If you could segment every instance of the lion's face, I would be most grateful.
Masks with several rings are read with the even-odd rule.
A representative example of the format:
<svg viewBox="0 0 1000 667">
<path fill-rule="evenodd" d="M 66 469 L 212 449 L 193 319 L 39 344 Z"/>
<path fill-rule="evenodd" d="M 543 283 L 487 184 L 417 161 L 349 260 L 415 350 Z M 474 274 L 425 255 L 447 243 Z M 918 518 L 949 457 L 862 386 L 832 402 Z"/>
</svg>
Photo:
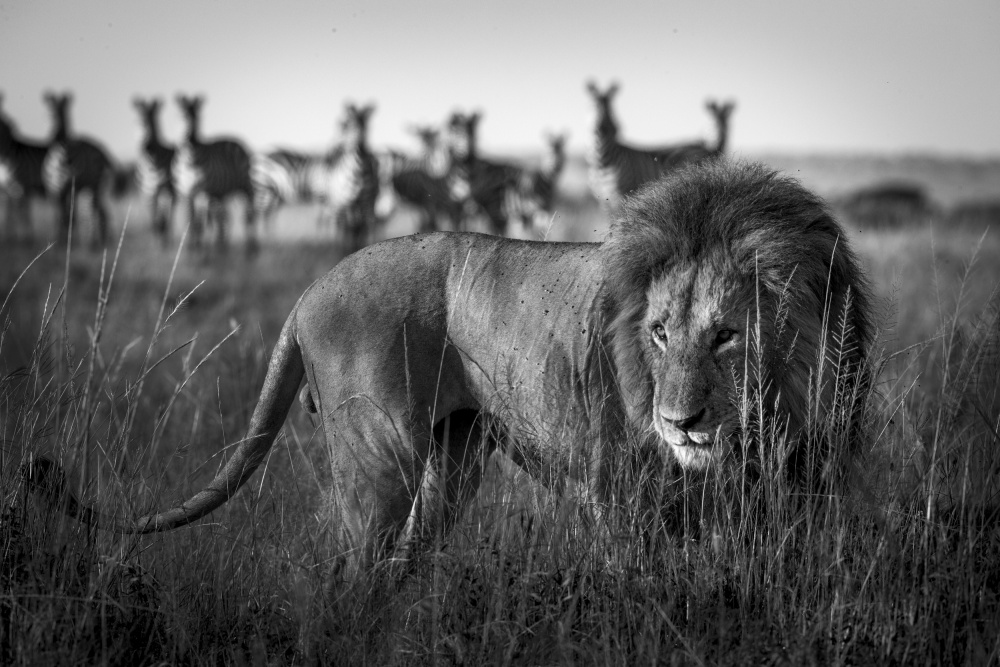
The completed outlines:
<svg viewBox="0 0 1000 667">
<path fill-rule="evenodd" d="M 734 278 L 721 261 L 675 267 L 652 281 L 647 291 L 646 310 L 639 335 L 645 337 L 645 353 L 649 364 L 653 386 L 652 425 L 682 466 L 691 469 L 703 469 L 720 461 L 728 451 L 728 440 L 740 427 L 735 388 L 742 377 L 747 345 L 746 328 L 753 295 L 745 280 Z"/>
</svg>

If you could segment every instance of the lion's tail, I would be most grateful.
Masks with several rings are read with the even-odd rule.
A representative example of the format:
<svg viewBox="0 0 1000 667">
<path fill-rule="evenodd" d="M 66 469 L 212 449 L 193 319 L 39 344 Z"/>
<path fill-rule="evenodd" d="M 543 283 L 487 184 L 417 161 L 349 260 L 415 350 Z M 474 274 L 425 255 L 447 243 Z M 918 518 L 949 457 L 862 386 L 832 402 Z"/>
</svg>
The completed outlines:
<svg viewBox="0 0 1000 667">
<path fill-rule="evenodd" d="M 294 401 L 304 374 L 304 364 L 294 330 L 295 310 L 285 324 L 271 357 L 265 381 L 246 436 L 227 463 L 207 486 L 184 503 L 170 509 L 140 518 L 133 523 L 123 521 L 80 504 L 68 492 L 60 494 L 64 511 L 84 522 L 101 528 L 124 533 L 147 533 L 171 530 L 202 518 L 230 499 L 252 475 L 263 460 L 274 441 Z M 61 471 L 52 463 L 38 467 L 37 463 L 28 477 L 30 485 L 52 496 L 65 487 Z"/>
</svg>

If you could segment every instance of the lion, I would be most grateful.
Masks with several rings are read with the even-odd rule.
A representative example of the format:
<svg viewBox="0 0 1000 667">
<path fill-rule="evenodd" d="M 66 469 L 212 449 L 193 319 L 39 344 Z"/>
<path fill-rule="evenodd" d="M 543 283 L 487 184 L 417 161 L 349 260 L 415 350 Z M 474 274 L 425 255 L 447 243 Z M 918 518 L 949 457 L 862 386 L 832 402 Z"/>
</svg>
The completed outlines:
<svg viewBox="0 0 1000 667">
<path fill-rule="evenodd" d="M 848 390 L 842 377 L 858 376 L 873 335 L 870 288 L 842 230 L 821 200 L 793 179 L 756 164 L 721 161 L 692 166 L 649 184 L 624 200 L 603 243 L 555 243 L 515 240 L 470 233 L 431 233 L 386 240 L 349 256 L 306 290 L 289 315 L 272 354 L 263 388 L 244 440 L 215 478 L 200 492 L 176 507 L 125 523 L 73 502 L 70 512 L 98 526 L 135 533 L 170 530 L 202 518 L 232 497 L 259 467 L 300 392 L 302 406 L 317 415 L 331 462 L 334 503 L 345 557 L 360 569 L 417 546 L 424 537 L 448 530 L 477 489 L 487 456 L 499 449 L 545 484 L 575 483 L 595 506 L 613 510 L 617 496 L 613 458 L 631 443 L 651 443 L 667 462 L 692 472 L 717 468 L 741 438 L 740 389 L 750 374 L 765 372 L 771 405 L 789 437 L 812 442 L 803 432 L 817 406 L 806 398 L 816 385 L 821 409 L 830 409 Z"/>
</svg>

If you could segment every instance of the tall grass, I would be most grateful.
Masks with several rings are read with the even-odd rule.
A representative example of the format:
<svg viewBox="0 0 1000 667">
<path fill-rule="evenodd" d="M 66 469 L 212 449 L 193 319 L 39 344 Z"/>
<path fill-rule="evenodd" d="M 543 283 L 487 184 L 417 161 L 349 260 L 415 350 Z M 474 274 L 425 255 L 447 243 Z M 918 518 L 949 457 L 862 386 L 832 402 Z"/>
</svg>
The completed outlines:
<svg viewBox="0 0 1000 667">
<path fill-rule="evenodd" d="M 263 469 L 232 501 L 197 526 L 158 536 L 125 537 L 89 530 L 25 491 L 20 471 L 39 453 L 53 454 L 68 466 L 71 491 L 126 519 L 189 495 L 211 477 L 228 444 L 241 438 L 260 387 L 271 343 L 302 288 L 338 258 L 329 248 L 270 248 L 253 265 L 238 257 L 210 263 L 159 256 L 151 245 L 129 241 L 121 255 L 69 257 L 48 251 L 27 269 L 0 309 L 0 422 L 2 430 L 0 545 L 0 663 L 5 664 L 718 664 L 987 664 L 1000 660 L 1000 541 L 995 513 L 1000 411 L 1000 321 L 988 295 L 977 297 L 975 312 L 938 277 L 942 295 L 934 329 L 887 331 L 871 365 L 881 370 L 870 404 L 870 443 L 858 456 L 846 491 L 819 499 L 797 496 L 776 462 L 765 458 L 758 472 L 734 464 L 707 478 L 691 474 L 665 480 L 657 454 L 634 451 L 620 469 L 625 493 L 622 515 L 601 531 L 572 497 L 551 493 L 500 459 L 493 461 L 482 489 L 452 535 L 425 556 L 401 586 L 377 573 L 353 590 L 335 589 L 323 493 L 330 480 L 314 422 L 295 409 Z M 743 416 L 764 440 L 776 437 L 747 404 Z M 979 275 L 974 255 L 957 286 L 972 289 Z M 927 293 L 902 293 L 895 312 L 904 313 L 911 298 L 927 303 Z M 2 279 L 11 286 L 27 261 L 21 258 Z M 650 497 L 669 511 L 649 512 Z"/>
</svg>

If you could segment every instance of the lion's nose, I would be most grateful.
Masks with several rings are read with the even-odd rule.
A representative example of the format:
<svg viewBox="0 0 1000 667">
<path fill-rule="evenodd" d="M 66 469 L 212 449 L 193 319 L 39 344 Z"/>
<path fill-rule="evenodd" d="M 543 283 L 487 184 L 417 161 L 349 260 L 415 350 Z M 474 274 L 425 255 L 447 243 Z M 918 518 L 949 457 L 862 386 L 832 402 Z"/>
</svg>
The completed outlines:
<svg viewBox="0 0 1000 667">
<path fill-rule="evenodd" d="M 666 418 L 664 419 L 676 427 L 686 432 L 698 423 L 705 415 L 707 409 L 703 408 L 695 414 L 682 418 L 676 419 Z"/>
</svg>

